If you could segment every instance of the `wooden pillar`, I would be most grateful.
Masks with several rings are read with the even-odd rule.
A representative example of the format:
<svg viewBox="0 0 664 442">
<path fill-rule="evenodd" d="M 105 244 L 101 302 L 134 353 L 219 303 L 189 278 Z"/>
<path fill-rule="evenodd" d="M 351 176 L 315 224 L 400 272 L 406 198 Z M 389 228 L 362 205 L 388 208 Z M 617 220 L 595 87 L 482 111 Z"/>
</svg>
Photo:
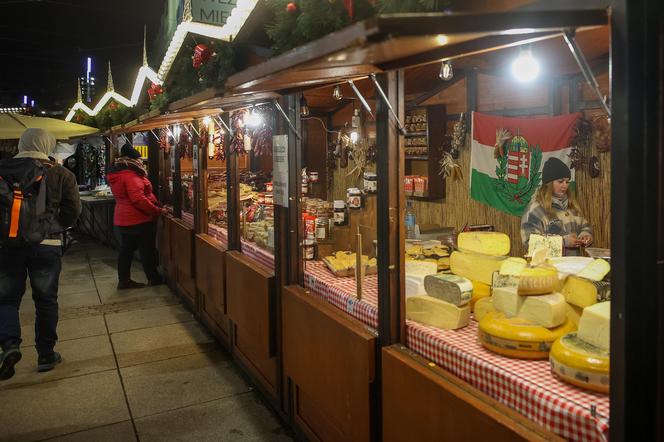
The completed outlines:
<svg viewBox="0 0 664 442">
<path fill-rule="evenodd" d="M 182 203 L 183 197 L 182 193 L 181 160 L 181 148 L 177 139 L 175 139 L 175 145 L 171 152 L 172 156 L 171 159 L 171 163 L 174 167 L 172 181 L 173 179 L 173 193 L 172 197 L 173 201 L 173 213 L 175 218 L 182 218 Z"/>
<path fill-rule="evenodd" d="M 161 152 L 159 142 L 151 132 L 152 131 L 147 131 L 148 157 L 148 178 L 153 188 L 153 192 L 157 198 L 160 198 L 160 179 L 161 171 L 160 156 Z"/>
<path fill-rule="evenodd" d="M 240 250 L 240 215 L 239 184 L 238 161 L 237 153 L 231 151 L 230 147 L 232 135 L 227 133 L 224 137 L 224 147 L 227 164 L 227 172 L 226 176 L 227 184 L 227 219 L 228 241 L 228 250 Z M 225 112 L 220 118 L 225 122 L 227 127 L 231 126 L 229 113 Z"/>
</svg>

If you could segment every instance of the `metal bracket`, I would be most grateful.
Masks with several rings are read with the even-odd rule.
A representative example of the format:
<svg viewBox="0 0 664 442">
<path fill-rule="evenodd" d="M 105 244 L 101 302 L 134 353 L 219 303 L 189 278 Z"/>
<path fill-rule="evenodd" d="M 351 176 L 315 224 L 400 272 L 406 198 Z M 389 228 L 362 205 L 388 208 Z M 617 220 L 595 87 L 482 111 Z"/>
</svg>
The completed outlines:
<svg viewBox="0 0 664 442">
<path fill-rule="evenodd" d="M 193 139 L 193 135 L 191 131 L 189 130 L 188 125 L 188 124 L 184 123 L 186 124 L 183 124 L 184 127 L 187 132 L 188 132 L 189 136 L 191 136 Z"/>
<path fill-rule="evenodd" d="M 399 130 L 403 135 L 407 135 L 407 130 L 398 117 L 395 112 L 392 106 L 382 88 L 378 82 L 374 73 L 370 73 L 370 77 L 375 86 L 384 102 L 387 106 L 391 115 L 392 115 L 395 120 Z"/>
<path fill-rule="evenodd" d="M 572 30 L 565 30 L 563 34 L 565 40 L 586 81 L 598 97 L 609 119 L 611 118 L 611 110 L 607 103 L 607 98 L 603 96 L 600 90 L 599 85 L 583 53 L 575 40 L 574 31 Z"/>
<path fill-rule="evenodd" d="M 298 132 L 286 113 L 284 111 L 276 98 L 273 102 L 274 105 L 277 109 L 282 115 L 288 124 L 290 128 L 299 140 L 302 140 L 302 138 L 299 132 Z"/>
<path fill-rule="evenodd" d="M 229 135 L 229 136 L 233 136 L 233 132 L 230 128 L 225 122 L 225 121 L 218 116 L 214 117 L 213 116 L 213 120 L 217 122 L 222 128 L 226 130 Z"/>
<path fill-rule="evenodd" d="M 197 136 L 200 136 L 200 133 L 199 132 L 193 124 L 194 123 L 190 123 L 191 129 L 195 132 Z"/>
<path fill-rule="evenodd" d="M 149 132 L 153 135 L 158 142 L 160 142 L 161 141 L 159 137 L 153 132 L 155 131 L 151 129 Z"/>
<path fill-rule="evenodd" d="M 356 95 L 363 105 L 365 109 L 371 116 L 375 121 L 375 118 L 371 110 L 371 109 L 366 100 L 359 90 L 357 88 L 352 80 L 348 80 L 348 83 L 351 87 Z"/>
</svg>

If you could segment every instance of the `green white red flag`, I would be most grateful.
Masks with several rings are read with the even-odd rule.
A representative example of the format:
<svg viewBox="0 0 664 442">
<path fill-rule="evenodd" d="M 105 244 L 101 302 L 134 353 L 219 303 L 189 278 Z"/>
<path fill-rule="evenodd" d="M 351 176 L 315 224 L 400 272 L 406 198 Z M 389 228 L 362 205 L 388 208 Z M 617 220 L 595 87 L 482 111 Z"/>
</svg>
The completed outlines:
<svg viewBox="0 0 664 442">
<path fill-rule="evenodd" d="M 571 114 L 555 117 L 529 118 L 504 117 L 472 112 L 472 129 L 470 191 L 471 198 L 512 215 L 521 216 L 537 189 L 541 184 L 541 169 L 548 158 L 557 157 L 570 167 L 571 161 L 569 155 L 572 149 L 571 144 L 579 114 Z M 502 156 L 495 158 L 494 154 L 497 132 L 502 129 L 509 131 L 511 137 L 501 146 Z M 574 169 L 571 173 L 572 187 L 575 178 Z"/>
</svg>

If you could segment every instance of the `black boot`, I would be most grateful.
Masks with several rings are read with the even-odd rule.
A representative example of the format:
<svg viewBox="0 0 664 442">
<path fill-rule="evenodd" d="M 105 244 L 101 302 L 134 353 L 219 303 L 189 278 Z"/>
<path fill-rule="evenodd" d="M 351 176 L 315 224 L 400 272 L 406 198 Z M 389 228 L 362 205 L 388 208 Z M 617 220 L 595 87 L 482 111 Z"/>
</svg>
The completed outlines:
<svg viewBox="0 0 664 442">
<path fill-rule="evenodd" d="M 15 372 L 14 366 L 22 359 L 22 355 L 18 347 L 10 347 L 5 350 L 0 356 L 0 380 L 7 380 L 14 376 Z"/>
<path fill-rule="evenodd" d="M 141 283 L 131 280 L 128 281 L 122 281 L 118 283 L 117 288 L 118 290 L 135 289 L 146 287 L 144 283 Z"/>
</svg>

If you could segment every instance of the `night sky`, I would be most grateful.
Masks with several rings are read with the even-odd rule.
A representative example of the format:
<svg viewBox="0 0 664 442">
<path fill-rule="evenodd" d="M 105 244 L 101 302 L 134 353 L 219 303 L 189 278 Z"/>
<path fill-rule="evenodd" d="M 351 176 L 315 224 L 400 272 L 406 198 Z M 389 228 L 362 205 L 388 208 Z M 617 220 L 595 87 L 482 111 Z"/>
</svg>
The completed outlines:
<svg viewBox="0 0 664 442">
<path fill-rule="evenodd" d="M 0 0 L 0 106 L 17 106 L 22 96 L 27 94 L 41 109 L 54 110 L 63 110 L 70 107 L 76 100 L 76 78 L 85 72 L 85 61 L 88 56 L 93 57 L 93 73 L 97 80 L 98 97 L 106 91 L 107 61 L 111 61 L 115 90 L 126 96 L 130 95 L 136 73 L 142 62 L 143 28 L 147 24 L 148 42 L 148 57 L 151 67 L 157 71 L 163 54 L 153 54 L 152 50 L 159 29 L 165 0 Z"/>
</svg>

